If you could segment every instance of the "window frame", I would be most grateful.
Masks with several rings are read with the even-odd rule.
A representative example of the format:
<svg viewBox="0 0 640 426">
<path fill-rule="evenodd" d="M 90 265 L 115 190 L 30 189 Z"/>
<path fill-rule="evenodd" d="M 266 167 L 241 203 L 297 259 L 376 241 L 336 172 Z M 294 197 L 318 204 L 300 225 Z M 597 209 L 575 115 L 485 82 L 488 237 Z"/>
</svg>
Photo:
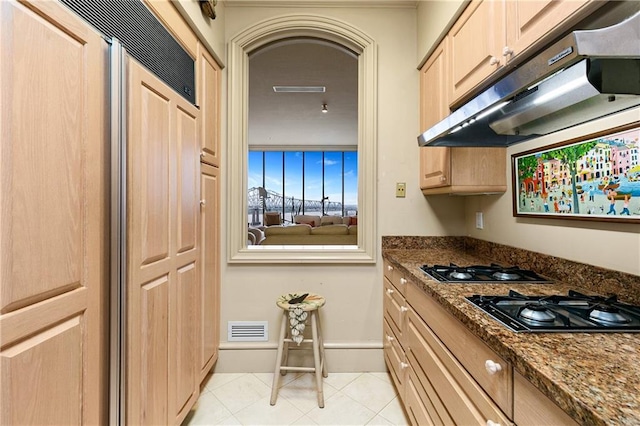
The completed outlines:
<svg viewBox="0 0 640 426">
<path fill-rule="evenodd" d="M 288 15 L 263 21 L 243 31 L 231 39 L 229 44 L 228 79 L 229 100 L 228 107 L 227 168 L 228 187 L 226 252 L 228 263 L 333 263 L 375 263 L 377 258 L 376 209 L 377 135 L 377 46 L 371 37 L 349 25 L 330 18 L 314 15 Z M 247 246 L 247 197 L 237 195 L 247 193 L 248 153 L 248 85 L 249 53 L 267 44 L 292 37 L 308 37 L 334 42 L 354 52 L 358 58 L 358 209 L 358 246 Z"/>
<path fill-rule="evenodd" d="M 276 153 L 282 155 L 282 170 L 281 174 L 283 183 L 283 187 L 280 193 L 282 197 L 282 206 L 276 210 L 282 214 L 283 222 L 289 222 L 286 218 L 286 199 L 292 197 L 291 193 L 287 190 L 287 184 L 291 182 L 287 172 L 287 153 L 292 154 L 302 153 L 300 163 L 301 181 L 299 182 L 301 186 L 301 192 L 296 194 L 299 201 L 319 201 L 323 200 L 327 185 L 326 165 L 324 160 L 329 153 L 334 154 L 338 153 L 340 157 L 340 171 L 336 176 L 340 176 L 340 190 L 341 196 L 339 200 L 331 199 L 329 201 L 337 201 L 342 205 L 341 216 L 348 216 L 345 205 L 345 169 L 344 165 L 346 153 L 354 153 L 357 157 L 357 149 L 352 147 L 345 148 L 332 146 L 326 147 L 289 146 L 285 149 L 275 149 L 270 146 L 250 146 L 249 153 L 262 153 L 261 164 L 262 162 L 260 186 L 267 190 L 273 190 L 273 187 L 266 187 L 266 181 L 267 173 L 264 167 L 267 153 Z M 308 153 L 318 153 L 322 154 L 320 167 L 322 168 L 321 177 L 321 195 L 316 197 L 306 195 L 305 190 L 308 186 L 306 179 L 309 168 L 307 163 Z M 299 214 L 310 214 L 323 215 L 323 213 L 305 211 L 303 202 Z M 248 186 L 247 197 L 249 197 L 249 189 L 257 185 L 253 184 Z M 262 213 L 263 215 L 266 211 L 263 206 Z M 356 215 L 358 209 L 356 199 Z M 252 170 L 248 170 L 248 178 L 251 171 Z M 292 216 L 294 212 L 289 212 Z M 248 166 L 252 163 L 249 161 Z"/>
</svg>

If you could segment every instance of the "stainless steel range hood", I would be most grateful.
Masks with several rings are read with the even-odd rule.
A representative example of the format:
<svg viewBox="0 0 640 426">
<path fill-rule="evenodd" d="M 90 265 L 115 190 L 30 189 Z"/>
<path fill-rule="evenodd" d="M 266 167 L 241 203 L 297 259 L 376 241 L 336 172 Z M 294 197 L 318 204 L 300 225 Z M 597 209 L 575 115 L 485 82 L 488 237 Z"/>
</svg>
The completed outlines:
<svg viewBox="0 0 640 426">
<path fill-rule="evenodd" d="M 529 61 L 517 68 L 418 137 L 418 145 L 423 146 L 477 146 L 481 147 L 498 146 L 507 146 L 640 105 L 640 11 L 631 17 L 615 25 L 595 30 L 582 30 L 572 32 Z"/>
</svg>

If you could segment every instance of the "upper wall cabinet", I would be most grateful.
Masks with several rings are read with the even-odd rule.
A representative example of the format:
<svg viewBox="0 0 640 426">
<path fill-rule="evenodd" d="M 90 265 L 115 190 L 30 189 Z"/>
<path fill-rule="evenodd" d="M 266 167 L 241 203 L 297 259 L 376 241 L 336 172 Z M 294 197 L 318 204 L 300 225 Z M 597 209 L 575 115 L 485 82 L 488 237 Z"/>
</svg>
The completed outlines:
<svg viewBox="0 0 640 426">
<path fill-rule="evenodd" d="M 198 104 L 201 108 L 202 126 L 201 153 L 201 161 L 212 165 L 218 167 L 220 166 L 220 106 L 221 68 L 202 44 L 198 44 L 198 69 L 197 73 L 198 85 Z"/>
<path fill-rule="evenodd" d="M 501 53 L 507 61 L 535 46 L 537 42 L 544 39 L 548 34 L 561 32 L 606 2 L 601 1 L 583 0 L 551 0 L 541 1 L 519 0 L 508 0 L 506 4 L 506 43 Z"/>
<path fill-rule="evenodd" d="M 450 86 L 449 81 L 450 73 L 448 63 L 448 44 L 449 38 L 445 38 L 431 55 L 420 71 L 420 88 L 421 92 L 420 121 L 422 129 L 427 129 L 445 118 L 449 113 Z M 447 178 L 450 174 L 449 169 L 449 147 L 424 147 L 419 149 L 421 154 L 420 167 L 420 188 L 435 188 L 449 185 Z"/>
<path fill-rule="evenodd" d="M 450 104 L 454 103 L 505 64 L 500 53 L 505 41 L 505 6 L 503 1 L 477 0 L 471 2 L 453 26 L 449 32 L 452 94 Z"/>
<path fill-rule="evenodd" d="M 460 148 L 438 147 L 422 147 L 420 151 L 420 187 L 425 195 L 438 194 L 452 194 L 497 193 L 506 191 L 506 150 L 502 148 Z M 450 40 L 447 36 L 435 50 L 423 67 L 420 74 L 421 90 L 421 127 L 425 129 L 444 119 L 449 113 L 448 105 L 451 94 L 448 44 Z"/>
<path fill-rule="evenodd" d="M 532 52 L 544 43 L 566 31 L 579 20 L 605 3 L 601 1 L 587 0 L 472 0 L 448 33 L 450 40 L 450 48 L 452 97 L 449 105 L 458 105 L 470 92 L 507 65 L 524 58 L 524 53 Z"/>
</svg>

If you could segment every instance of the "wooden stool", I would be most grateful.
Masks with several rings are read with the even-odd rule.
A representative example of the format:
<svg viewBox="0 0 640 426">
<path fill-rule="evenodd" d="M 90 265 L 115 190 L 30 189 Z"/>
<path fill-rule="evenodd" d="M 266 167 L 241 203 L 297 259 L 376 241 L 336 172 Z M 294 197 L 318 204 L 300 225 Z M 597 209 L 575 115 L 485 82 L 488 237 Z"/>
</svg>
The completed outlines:
<svg viewBox="0 0 640 426">
<path fill-rule="evenodd" d="M 276 303 L 283 311 L 272 389 L 270 404 L 275 405 L 278 392 L 280 375 L 284 375 L 289 371 L 315 372 L 318 404 L 320 408 L 324 408 L 323 384 L 322 377 L 328 377 L 326 369 L 323 343 L 320 320 L 318 311 L 325 303 L 324 297 L 316 294 L 308 294 L 301 303 L 288 303 L 293 299 L 302 296 L 302 294 L 287 294 L 279 297 Z M 287 365 L 289 348 L 290 344 L 311 343 L 314 357 L 314 367 L 299 367 Z M 310 317 L 312 338 L 304 338 L 303 332 Z"/>
</svg>

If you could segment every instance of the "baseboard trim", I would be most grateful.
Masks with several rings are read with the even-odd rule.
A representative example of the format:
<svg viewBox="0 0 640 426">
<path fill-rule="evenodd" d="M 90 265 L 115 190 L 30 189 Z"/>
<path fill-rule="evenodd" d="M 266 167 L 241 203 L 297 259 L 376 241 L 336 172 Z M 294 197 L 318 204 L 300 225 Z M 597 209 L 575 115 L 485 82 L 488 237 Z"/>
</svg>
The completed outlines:
<svg viewBox="0 0 640 426">
<path fill-rule="evenodd" d="M 219 347 L 219 351 L 234 350 L 276 350 L 279 345 L 275 342 L 268 342 L 264 343 L 258 342 L 222 342 Z M 325 349 L 382 349 L 383 345 L 382 342 L 325 342 L 324 345 Z"/>
</svg>

